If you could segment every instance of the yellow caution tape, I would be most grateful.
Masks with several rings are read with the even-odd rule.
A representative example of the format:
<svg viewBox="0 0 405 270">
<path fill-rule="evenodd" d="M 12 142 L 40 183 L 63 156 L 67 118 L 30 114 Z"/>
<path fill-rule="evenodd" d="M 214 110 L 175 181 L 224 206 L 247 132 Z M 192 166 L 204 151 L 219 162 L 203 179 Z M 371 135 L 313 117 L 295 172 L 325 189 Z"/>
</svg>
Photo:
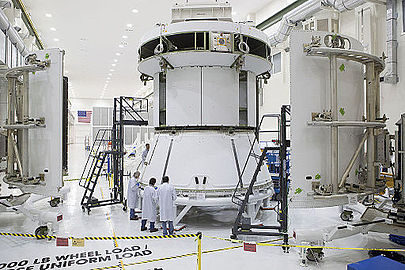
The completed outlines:
<svg viewBox="0 0 405 270">
<path fill-rule="evenodd" d="M 138 262 L 122 264 L 123 265 L 119 264 L 115 265 L 106 267 L 94 268 L 91 270 L 104 270 L 109 269 L 120 268 L 123 266 L 131 266 L 136 265 L 143 264 L 160 261 L 169 260 L 178 258 L 182 258 L 192 256 L 194 256 L 198 254 L 195 252 L 191 253 L 185 254 L 180 255 L 162 258 L 156 259 L 147 260 Z"/>
<path fill-rule="evenodd" d="M 243 245 L 238 245 L 236 246 L 224 248 L 215 249 L 206 251 L 201 252 L 204 254 L 218 252 L 223 251 L 230 250 L 243 247 Z"/>
<path fill-rule="evenodd" d="M 302 245 L 296 245 L 288 244 L 290 245 L 280 244 L 268 244 L 271 242 L 282 240 L 281 238 L 279 239 L 273 240 L 260 242 L 256 243 L 258 246 L 265 246 L 284 247 L 288 247 L 305 248 L 322 249 L 320 248 L 326 249 L 347 250 L 368 251 L 379 251 L 398 252 L 405 252 L 405 249 L 397 249 L 375 248 L 361 248 L 339 247 L 318 246 Z M 236 243 L 244 243 L 244 241 L 240 240 L 236 240 L 224 238 L 209 236 L 204 236 L 204 237 L 216 239 Z M 293 237 L 288 237 L 291 238 Z"/>
<path fill-rule="evenodd" d="M 78 181 L 82 179 L 78 178 L 76 179 L 68 179 L 62 180 L 65 182 L 74 181 Z"/>
<path fill-rule="evenodd" d="M 233 239 L 225 238 L 210 236 L 204 236 L 205 238 L 209 238 L 221 240 L 230 242 L 235 243 L 244 243 L 244 241 L 243 240 L 239 240 Z M 278 238 L 280 239 L 276 239 L 265 241 L 261 241 L 258 243 L 267 243 L 279 241 L 284 239 L 282 238 Z M 293 238 L 291 237 L 290 237 L 288 238 Z"/>
<path fill-rule="evenodd" d="M 223 238 L 211 236 L 203 236 L 206 238 L 210 238 L 220 240 L 226 241 L 234 243 L 243 243 L 243 241 L 242 240 L 238 240 Z"/>
<path fill-rule="evenodd" d="M 398 252 L 405 252 L 405 249 L 395 249 L 375 248 L 358 248 L 344 247 L 340 247 L 320 246 L 300 245 L 294 245 L 288 244 L 290 245 L 280 244 L 275 244 L 261 243 L 257 243 L 258 246 L 265 246 L 284 247 L 294 247 L 298 248 L 317 249 L 328 249 L 343 250 L 347 250 L 366 251 L 379 251 Z"/>
<path fill-rule="evenodd" d="M 91 269 L 93 270 L 102 270 L 118 268 L 124 266 L 131 266 L 140 264 L 144 264 L 154 262 L 166 260 L 168 260 L 198 255 L 195 251 L 194 253 L 190 253 L 186 254 L 173 256 L 164 258 L 147 260 L 139 262 L 123 264 L 123 265 L 119 264 L 112 266 L 96 268 Z M 235 249 L 243 247 L 243 245 L 239 245 L 235 246 L 215 249 L 204 251 L 201 253 L 205 254 L 223 251 Z M 204 236 L 210 238 L 211 238 L 228 241 L 232 240 L 233 241 L 242 241 L 240 240 L 235 240 L 216 237 L 208 236 Z M 283 240 L 282 238 L 278 239 L 272 240 L 265 242 L 273 242 Z"/>
<path fill-rule="evenodd" d="M 177 235 L 168 235 L 162 236 L 164 235 L 156 236 L 123 236 L 101 237 L 80 237 L 81 238 L 85 240 L 135 240 L 156 239 L 163 239 L 184 238 L 190 238 L 197 237 L 200 235 L 198 234 L 181 234 Z M 0 232 L 0 236 L 5 236 L 26 237 L 44 239 L 54 239 L 59 238 L 56 236 L 40 235 L 21 233 L 10 233 Z M 79 237 L 77 237 L 63 237 L 63 238 L 74 239 Z"/>
<path fill-rule="evenodd" d="M 130 263 L 122 264 L 124 265 L 119 264 L 111 266 L 106 267 L 94 268 L 91 270 L 103 270 L 110 269 L 119 268 L 123 266 L 131 266 L 136 265 L 143 264 L 160 261 L 175 259 L 198 255 L 196 254 L 198 253 L 195 252 L 191 253 L 173 256 L 163 258 L 147 260 L 139 262 Z M 234 249 L 243 247 L 243 245 L 237 245 L 239 246 L 235 246 L 226 248 L 222 248 L 204 251 L 202 253 L 204 254 Z"/>
</svg>

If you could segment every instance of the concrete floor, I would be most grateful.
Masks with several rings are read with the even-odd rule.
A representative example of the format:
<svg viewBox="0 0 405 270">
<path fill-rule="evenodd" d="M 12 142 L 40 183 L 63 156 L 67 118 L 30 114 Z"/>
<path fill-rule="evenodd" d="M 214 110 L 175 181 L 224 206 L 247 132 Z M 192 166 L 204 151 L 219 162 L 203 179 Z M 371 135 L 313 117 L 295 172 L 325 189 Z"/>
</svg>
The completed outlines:
<svg viewBox="0 0 405 270">
<path fill-rule="evenodd" d="M 191 253 L 197 251 L 197 243 L 193 238 L 145 240 L 126 240 L 86 241 L 84 247 L 64 247 L 56 247 L 55 240 L 39 240 L 27 238 L 0 236 L 0 269 L 92 269 L 98 267 L 120 265 L 122 269 L 146 269 L 163 268 L 164 270 L 195 269 L 197 257 L 193 256 L 137 265 L 126 265 L 137 262 Z M 140 221 L 130 221 L 126 212 L 119 205 L 93 209 L 90 215 L 81 211 L 80 202 L 83 190 L 78 186 L 78 182 L 65 182 L 72 189 L 67 199 L 59 208 L 51 208 L 46 200 L 41 202 L 36 206 L 43 211 L 62 211 L 64 218 L 60 225 L 56 235 L 61 237 L 108 236 L 127 236 L 160 235 L 161 231 L 157 233 L 140 232 Z M 202 258 L 202 269 L 299 269 L 299 250 L 293 247 L 289 253 L 284 253 L 280 247 L 265 247 L 259 246 L 256 253 L 246 252 L 241 248 L 204 254 Z M 195 208 L 181 221 L 188 226 L 180 233 L 191 233 L 202 232 L 204 236 L 229 237 L 232 224 L 236 214 L 236 208 Z M 290 209 L 290 230 L 299 229 L 316 229 L 335 224 L 341 224 L 337 207 L 325 209 Z M 346 269 L 347 264 L 368 258 L 367 251 L 325 250 L 325 257 L 320 263 L 310 263 L 306 269 Z M 329 246 L 383 248 L 401 248 L 388 241 L 388 235 L 371 233 L 367 235 L 357 235 L 328 243 Z M 33 233 L 37 224 L 22 215 L 2 212 L 0 216 L 0 232 Z M 69 151 L 69 179 L 79 177 L 86 157 L 83 145 L 71 145 Z M 202 241 L 203 251 L 238 245 L 226 241 L 205 237 Z M 273 211 L 268 211 L 260 216 L 264 224 L 274 224 L 275 217 Z M 108 196 L 109 191 L 105 182 L 97 188 L 96 197 Z M 19 263 L 21 267 L 14 267 L 13 262 Z M 67 266 L 70 261 L 71 267 Z M 246 239 L 252 241 L 257 239 Z"/>
</svg>

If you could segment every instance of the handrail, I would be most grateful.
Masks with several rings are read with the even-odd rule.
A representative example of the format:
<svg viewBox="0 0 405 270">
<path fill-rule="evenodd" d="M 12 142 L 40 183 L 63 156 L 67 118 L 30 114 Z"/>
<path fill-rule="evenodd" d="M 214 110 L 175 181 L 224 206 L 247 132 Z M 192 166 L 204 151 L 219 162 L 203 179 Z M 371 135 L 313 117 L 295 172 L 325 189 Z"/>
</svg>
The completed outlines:
<svg viewBox="0 0 405 270">
<path fill-rule="evenodd" d="M 91 170 L 90 169 L 88 173 L 87 171 L 87 177 L 85 178 L 83 178 L 86 173 L 86 170 L 88 167 L 91 157 L 93 157 L 90 168 L 94 165 L 94 161 L 96 160 L 96 157 L 99 152 L 101 146 L 104 141 L 106 134 L 108 135 L 109 134 L 107 133 L 112 131 L 109 129 L 101 129 L 97 131 L 97 132 L 95 140 L 93 142 L 92 148 L 91 148 L 85 165 L 81 176 L 80 178 L 79 185 L 82 186 L 83 186 L 82 181 L 84 179 L 88 180 L 89 174 Z M 101 132 L 103 132 L 100 140 L 99 137 L 101 136 L 99 136 Z M 96 149 L 96 153 L 94 153 L 95 147 Z M 111 137 L 110 139 L 107 141 L 111 141 Z M 98 143 L 97 147 L 96 144 L 96 143 Z"/>
<path fill-rule="evenodd" d="M 278 122 L 278 140 L 280 137 L 280 114 L 264 114 L 261 119 L 258 126 L 257 126 L 255 134 L 255 139 L 251 145 L 250 149 L 245 162 L 241 174 L 240 172 L 240 168 L 236 168 L 238 169 L 238 175 L 239 177 L 238 182 L 234 190 L 232 197 L 232 202 L 236 204 L 237 204 L 234 200 L 236 197 L 237 199 L 236 194 L 241 186 L 242 189 L 243 187 L 243 176 L 246 170 L 247 166 L 248 163 L 253 151 L 256 141 L 259 142 L 259 135 L 261 126 L 265 118 L 277 118 Z"/>
</svg>

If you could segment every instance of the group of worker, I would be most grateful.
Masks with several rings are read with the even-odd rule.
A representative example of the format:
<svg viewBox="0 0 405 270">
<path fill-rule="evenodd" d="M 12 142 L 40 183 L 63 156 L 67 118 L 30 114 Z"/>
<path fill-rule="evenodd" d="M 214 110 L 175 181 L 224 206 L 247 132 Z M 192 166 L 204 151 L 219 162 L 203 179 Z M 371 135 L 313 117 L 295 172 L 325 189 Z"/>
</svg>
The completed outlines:
<svg viewBox="0 0 405 270">
<path fill-rule="evenodd" d="M 162 184 L 158 187 L 156 187 L 156 179 L 152 177 L 149 181 L 149 185 L 144 188 L 142 204 L 141 232 L 147 230 L 147 222 L 149 222 L 149 229 L 151 233 L 158 231 L 155 225 L 157 217 L 157 206 L 159 206 L 160 220 L 162 223 L 163 235 L 170 235 L 174 234 L 174 227 L 173 223 L 175 216 L 175 211 L 174 202 L 177 197 L 175 189 L 169 182 L 169 177 L 165 175 L 162 179 Z M 130 210 L 130 220 L 138 220 L 139 218 L 136 214 L 135 210 L 140 196 L 141 186 L 139 180 L 140 174 L 139 170 L 133 174 L 128 183 L 127 205 Z"/>
</svg>

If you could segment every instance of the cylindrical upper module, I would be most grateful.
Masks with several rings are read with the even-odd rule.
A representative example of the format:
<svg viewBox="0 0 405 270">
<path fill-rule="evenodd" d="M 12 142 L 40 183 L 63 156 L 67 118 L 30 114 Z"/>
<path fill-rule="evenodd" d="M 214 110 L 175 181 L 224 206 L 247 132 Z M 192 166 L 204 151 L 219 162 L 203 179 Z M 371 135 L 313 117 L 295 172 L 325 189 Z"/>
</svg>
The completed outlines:
<svg viewBox="0 0 405 270">
<path fill-rule="evenodd" d="M 256 77 L 260 75 L 267 77 L 271 69 L 270 52 L 267 36 L 257 29 L 246 24 L 220 21 L 186 21 L 158 27 L 142 39 L 139 51 L 139 69 L 144 79 L 153 78 L 154 82 L 154 126 L 158 127 L 171 126 L 214 126 L 251 127 L 256 126 Z"/>
</svg>

